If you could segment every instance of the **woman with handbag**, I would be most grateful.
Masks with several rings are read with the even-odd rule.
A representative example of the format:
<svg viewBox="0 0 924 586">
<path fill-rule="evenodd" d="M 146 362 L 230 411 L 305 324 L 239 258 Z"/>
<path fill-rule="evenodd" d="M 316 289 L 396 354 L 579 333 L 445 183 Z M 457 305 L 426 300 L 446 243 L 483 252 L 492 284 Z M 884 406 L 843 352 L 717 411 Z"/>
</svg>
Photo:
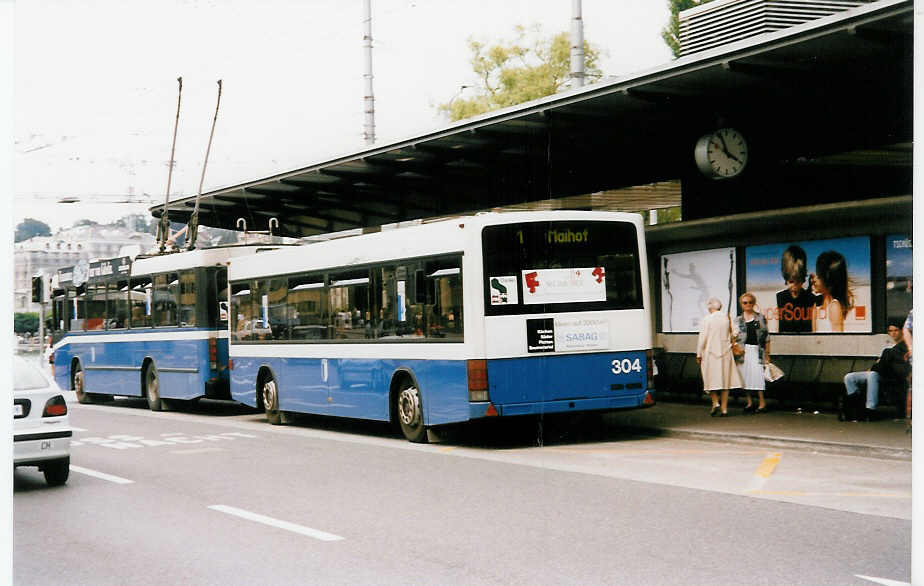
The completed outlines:
<svg viewBox="0 0 924 586">
<path fill-rule="evenodd" d="M 696 357 L 701 369 L 705 391 L 709 392 L 712 402 L 711 416 L 726 417 L 729 388 L 741 388 L 741 380 L 732 353 L 732 341 L 738 334 L 729 315 L 721 312 L 722 302 L 713 296 L 707 302 L 709 313 L 702 320 L 698 339 Z M 718 399 L 721 392 L 721 401 Z"/>
<path fill-rule="evenodd" d="M 739 303 L 742 309 L 741 313 L 736 319 L 737 330 L 744 335 L 744 354 L 736 358 L 743 383 L 743 387 L 747 403 L 743 410 L 745 414 L 766 413 L 766 405 L 764 393 L 765 387 L 764 365 L 770 362 L 770 348 L 769 333 L 765 317 L 757 311 L 755 294 L 747 291 L 739 297 Z M 755 407 L 752 401 L 752 391 L 756 391 L 759 404 Z"/>
</svg>

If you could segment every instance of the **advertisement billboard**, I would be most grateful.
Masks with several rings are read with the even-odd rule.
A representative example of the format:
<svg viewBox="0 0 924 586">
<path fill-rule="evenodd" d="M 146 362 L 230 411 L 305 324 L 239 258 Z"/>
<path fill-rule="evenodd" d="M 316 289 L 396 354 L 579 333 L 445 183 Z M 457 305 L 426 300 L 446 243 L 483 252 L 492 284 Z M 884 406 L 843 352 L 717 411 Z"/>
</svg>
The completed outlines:
<svg viewBox="0 0 924 586">
<path fill-rule="evenodd" d="M 698 332 L 702 317 L 708 313 L 706 302 L 711 297 L 716 297 L 723 303 L 723 312 L 731 308 L 732 315 L 735 315 L 737 294 L 735 282 L 735 248 L 724 248 L 661 255 L 661 296 L 662 332 Z"/>
<path fill-rule="evenodd" d="M 888 235 L 886 239 L 886 310 L 888 322 L 904 321 L 912 307 L 912 280 L 913 272 L 912 259 L 913 249 L 910 235 Z"/>
<path fill-rule="evenodd" d="M 835 239 L 793 242 L 746 247 L 746 277 L 747 289 L 755 294 L 760 311 L 765 315 L 771 332 L 792 333 L 871 332 L 870 297 L 870 241 L 867 236 Z"/>
</svg>

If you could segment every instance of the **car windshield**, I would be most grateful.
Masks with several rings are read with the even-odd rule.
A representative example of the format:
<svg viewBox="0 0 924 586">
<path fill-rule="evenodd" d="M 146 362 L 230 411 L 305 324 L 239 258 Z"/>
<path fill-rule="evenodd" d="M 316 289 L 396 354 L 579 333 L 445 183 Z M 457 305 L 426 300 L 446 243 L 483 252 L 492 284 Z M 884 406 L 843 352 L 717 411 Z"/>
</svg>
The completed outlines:
<svg viewBox="0 0 924 586">
<path fill-rule="evenodd" d="M 13 364 L 14 384 L 14 391 L 42 388 L 49 386 L 49 382 L 37 368 L 20 358 L 14 358 Z"/>
</svg>

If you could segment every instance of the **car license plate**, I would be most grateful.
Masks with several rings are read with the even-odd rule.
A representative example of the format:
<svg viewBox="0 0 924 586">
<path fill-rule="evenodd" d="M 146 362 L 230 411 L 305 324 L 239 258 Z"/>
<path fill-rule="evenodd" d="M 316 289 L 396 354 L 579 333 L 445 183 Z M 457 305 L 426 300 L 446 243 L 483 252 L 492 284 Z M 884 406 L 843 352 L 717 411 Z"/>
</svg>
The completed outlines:
<svg viewBox="0 0 924 586">
<path fill-rule="evenodd" d="M 23 406 L 20 404 L 14 404 L 14 417 L 18 417 L 23 415 Z"/>
</svg>

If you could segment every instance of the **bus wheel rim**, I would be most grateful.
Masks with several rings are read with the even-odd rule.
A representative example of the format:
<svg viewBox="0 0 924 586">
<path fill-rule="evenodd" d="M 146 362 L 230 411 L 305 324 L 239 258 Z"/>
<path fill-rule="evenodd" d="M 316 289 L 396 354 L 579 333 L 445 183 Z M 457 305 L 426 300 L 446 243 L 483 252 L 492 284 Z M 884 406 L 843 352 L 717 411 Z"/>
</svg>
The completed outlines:
<svg viewBox="0 0 924 586">
<path fill-rule="evenodd" d="M 83 394 L 84 390 L 83 379 L 83 375 L 82 371 L 77 371 L 74 376 L 74 389 L 77 394 Z"/>
<path fill-rule="evenodd" d="M 277 392 L 275 381 L 271 380 L 264 384 L 263 389 L 263 398 L 264 406 L 266 411 L 272 411 L 276 410 Z"/>
<path fill-rule="evenodd" d="M 398 403 L 398 410 L 401 421 L 407 426 L 416 426 L 420 419 L 420 406 L 419 393 L 415 387 L 409 387 L 402 390 L 399 396 Z"/>
<path fill-rule="evenodd" d="M 150 398 L 155 398 L 159 396 L 158 391 L 158 378 L 155 371 L 149 368 L 147 376 L 147 387 L 148 393 Z"/>
</svg>

